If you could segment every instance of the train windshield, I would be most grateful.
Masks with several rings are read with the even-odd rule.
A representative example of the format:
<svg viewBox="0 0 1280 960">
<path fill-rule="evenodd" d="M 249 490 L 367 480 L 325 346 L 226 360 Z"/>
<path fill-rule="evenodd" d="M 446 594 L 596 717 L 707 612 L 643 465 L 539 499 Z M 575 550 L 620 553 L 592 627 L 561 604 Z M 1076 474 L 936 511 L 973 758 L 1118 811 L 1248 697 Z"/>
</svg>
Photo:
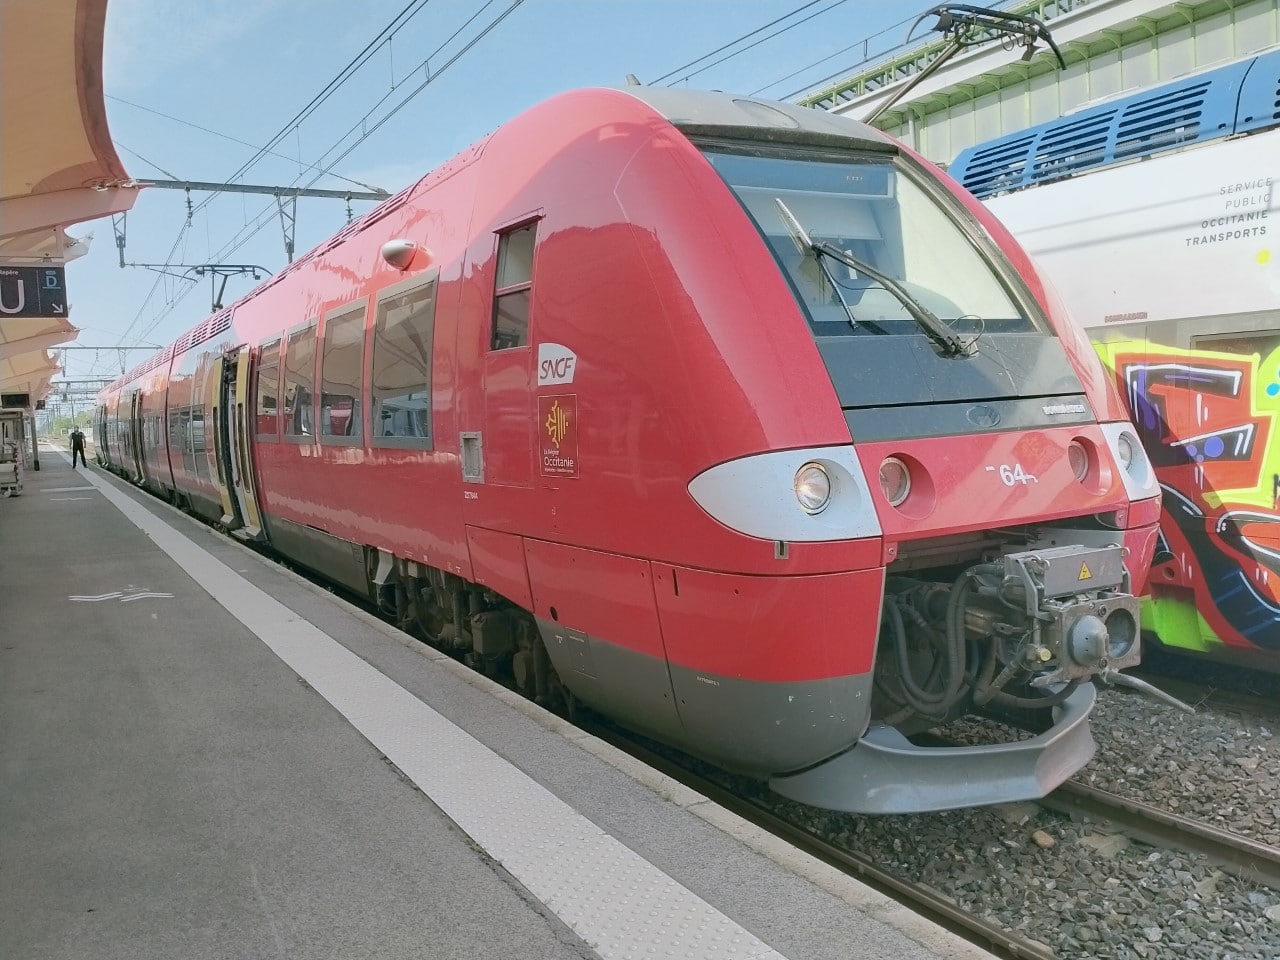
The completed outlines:
<svg viewBox="0 0 1280 960">
<path fill-rule="evenodd" d="M 704 153 L 753 218 L 805 308 L 815 336 L 926 335 L 952 354 L 961 352 L 956 342 L 972 344 L 980 334 L 1048 332 L 1019 308 L 983 253 L 941 202 L 907 176 L 890 159 L 864 156 L 840 159 L 787 152 L 785 156 L 704 148 Z"/>
</svg>

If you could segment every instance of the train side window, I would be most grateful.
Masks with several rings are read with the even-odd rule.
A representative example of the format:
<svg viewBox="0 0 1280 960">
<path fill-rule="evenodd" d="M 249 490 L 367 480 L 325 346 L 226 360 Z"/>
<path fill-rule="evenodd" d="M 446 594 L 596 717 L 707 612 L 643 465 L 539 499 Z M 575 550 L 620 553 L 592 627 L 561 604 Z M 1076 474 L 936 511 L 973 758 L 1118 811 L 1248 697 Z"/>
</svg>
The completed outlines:
<svg viewBox="0 0 1280 960">
<path fill-rule="evenodd" d="M 203 469 L 206 464 L 205 455 L 206 451 L 205 442 L 205 423 L 203 410 L 198 407 L 192 407 L 190 414 L 190 418 L 188 426 L 187 449 L 193 456 L 194 471 L 199 475 L 203 475 Z M 275 439 L 274 434 L 271 439 Z"/>
<path fill-rule="evenodd" d="M 257 372 L 256 411 L 256 435 L 258 439 L 266 441 L 277 441 L 279 434 L 279 406 L 280 340 L 278 338 L 261 345 Z"/>
<path fill-rule="evenodd" d="M 365 302 L 353 307 L 349 306 L 325 319 L 321 368 L 320 409 L 320 430 L 323 441 L 334 437 L 358 442 L 363 436 L 363 409 L 361 403 L 365 322 Z"/>
<path fill-rule="evenodd" d="M 313 418 L 316 339 L 316 327 L 314 321 L 304 328 L 295 330 L 288 335 L 284 360 L 283 395 L 282 409 L 285 427 L 284 434 L 286 438 L 305 440 L 314 436 Z"/>
<path fill-rule="evenodd" d="M 414 285 L 397 287 L 383 293 L 378 303 L 371 357 L 372 424 L 370 442 L 372 446 L 431 448 L 431 374 L 436 292 L 435 278 L 424 284 L 415 278 Z"/>
<path fill-rule="evenodd" d="M 1258 331 L 1247 333 L 1192 337 L 1193 349 L 1207 351 L 1231 353 L 1244 356 L 1257 355 L 1260 361 L 1265 360 L 1270 353 L 1280 346 L 1280 331 Z"/>
<path fill-rule="evenodd" d="M 499 240 L 493 324 L 490 348 L 496 350 L 525 346 L 529 341 L 528 330 L 531 298 L 532 276 L 536 224 L 530 223 L 499 235 Z"/>
</svg>

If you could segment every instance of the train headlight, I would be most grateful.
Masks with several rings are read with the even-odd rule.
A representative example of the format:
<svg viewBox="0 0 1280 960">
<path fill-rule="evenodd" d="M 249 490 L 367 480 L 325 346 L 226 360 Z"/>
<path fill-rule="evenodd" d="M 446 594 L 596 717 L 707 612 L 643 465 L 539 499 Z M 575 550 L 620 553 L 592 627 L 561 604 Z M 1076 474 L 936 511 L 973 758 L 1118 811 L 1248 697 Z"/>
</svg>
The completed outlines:
<svg viewBox="0 0 1280 960">
<path fill-rule="evenodd" d="M 847 541 L 883 535 L 867 475 L 851 443 L 831 446 L 770 451 L 721 462 L 695 476 L 688 484 L 689 495 L 706 514 L 728 528 L 764 541 L 774 541 L 775 556 L 787 542 Z"/>
<path fill-rule="evenodd" d="M 888 457 L 882 462 L 879 472 L 879 478 L 883 493 L 891 506 L 897 507 L 905 501 L 911 489 L 911 481 L 910 472 L 905 462 L 897 457 Z"/>
<path fill-rule="evenodd" d="M 794 478 L 793 487 L 796 498 L 802 508 L 810 514 L 817 514 L 826 508 L 830 500 L 832 487 L 830 478 L 826 470 L 817 462 L 809 462 L 800 467 Z"/>
<path fill-rule="evenodd" d="M 1137 641 L 1139 633 L 1138 625 L 1132 613 L 1124 608 L 1116 608 L 1104 620 L 1108 636 L 1107 643 L 1107 655 L 1114 660 L 1120 660 L 1129 654 Z"/>
<path fill-rule="evenodd" d="M 1130 434 L 1126 433 L 1120 433 L 1117 438 L 1116 447 L 1118 457 L 1123 468 L 1127 471 L 1131 471 L 1133 466 L 1135 450 L 1134 445 L 1134 441 Z"/>
<path fill-rule="evenodd" d="M 1085 447 L 1080 441 L 1072 440 L 1067 446 L 1067 458 L 1071 469 L 1077 481 L 1084 482 L 1089 472 L 1090 462 L 1089 454 Z"/>
<path fill-rule="evenodd" d="M 1160 489 L 1154 469 L 1132 425 L 1124 422 L 1112 422 L 1099 425 L 1107 441 L 1112 461 L 1119 466 L 1118 474 L 1131 501 L 1151 499 L 1160 496 Z"/>
</svg>

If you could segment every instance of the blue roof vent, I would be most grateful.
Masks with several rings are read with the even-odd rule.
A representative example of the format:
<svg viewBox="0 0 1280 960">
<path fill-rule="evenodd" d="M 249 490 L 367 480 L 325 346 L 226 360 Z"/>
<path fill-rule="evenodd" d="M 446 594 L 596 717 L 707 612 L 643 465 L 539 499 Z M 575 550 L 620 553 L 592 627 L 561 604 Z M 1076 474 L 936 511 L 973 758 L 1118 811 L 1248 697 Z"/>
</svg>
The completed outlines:
<svg viewBox="0 0 1280 960">
<path fill-rule="evenodd" d="M 1198 83 L 1131 103 L 1122 113 L 1116 133 L 1115 159 L 1148 154 L 1183 143 L 1196 140 L 1199 134 L 1201 116 L 1210 82 L 1204 79 Z"/>
<path fill-rule="evenodd" d="M 1192 143 L 1273 126 L 1280 120 L 1280 50 L 1089 108 L 961 151 L 950 166 L 950 173 L 978 198 L 1047 182 L 1119 162 L 1148 156 Z"/>
<path fill-rule="evenodd" d="M 1058 178 L 1082 169 L 1100 164 L 1106 158 L 1112 122 L 1117 110 L 1112 108 L 1101 112 L 1091 112 L 1054 122 L 1041 129 L 1032 170 L 1032 181 L 1040 181 Z"/>
</svg>

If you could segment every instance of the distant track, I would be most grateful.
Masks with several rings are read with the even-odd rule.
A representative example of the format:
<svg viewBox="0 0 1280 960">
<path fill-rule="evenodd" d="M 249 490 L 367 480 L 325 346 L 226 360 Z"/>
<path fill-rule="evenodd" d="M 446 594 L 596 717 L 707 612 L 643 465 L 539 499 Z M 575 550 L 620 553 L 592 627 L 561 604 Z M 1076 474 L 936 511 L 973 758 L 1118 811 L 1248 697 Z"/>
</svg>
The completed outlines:
<svg viewBox="0 0 1280 960">
<path fill-rule="evenodd" d="M 1280 724 L 1280 676 L 1258 674 L 1245 667 L 1236 667 L 1210 664 L 1214 672 L 1206 679 L 1191 680 L 1185 677 L 1158 670 L 1132 671 L 1154 685 L 1199 709 L 1204 708 Z M 1248 685 L 1255 685 L 1256 690 L 1247 689 Z"/>
<path fill-rule="evenodd" d="M 1175 848 L 1204 855 L 1227 871 L 1242 878 L 1280 890 L 1280 849 L 1143 803 L 1070 780 L 1038 803 L 1047 808 L 1071 815 L 1083 814 L 1115 823 L 1136 839 L 1158 847 Z"/>
</svg>

